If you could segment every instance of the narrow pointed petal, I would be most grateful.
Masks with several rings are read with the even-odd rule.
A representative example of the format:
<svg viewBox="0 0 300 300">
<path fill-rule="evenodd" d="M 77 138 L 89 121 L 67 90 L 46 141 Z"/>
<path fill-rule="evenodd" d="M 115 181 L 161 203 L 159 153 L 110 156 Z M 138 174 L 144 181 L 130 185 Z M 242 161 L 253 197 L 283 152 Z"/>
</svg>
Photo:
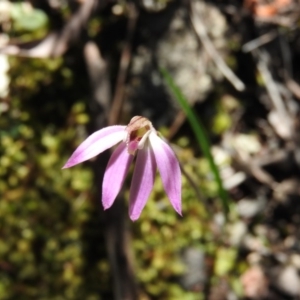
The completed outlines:
<svg viewBox="0 0 300 300">
<path fill-rule="evenodd" d="M 125 134 L 125 130 L 126 126 L 121 126 L 118 125 L 114 126 L 110 126 L 97 131 L 91 135 L 84 141 L 78 147 L 71 156 L 63 168 L 68 168 L 87 160 L 97 155 L 111 147 L 115 145 L 123 139 Z"/>
<path fill-rule="evenodd" d="M 164 188 L 174 209 L 175 209 L 177 213 L 181 215 L 181 175 L 180 166 L 178 161 L 173 151 L 169 145 L 160 138 L 158 137 L 156 133 L 151 133 L 149 137 L 150 142 L 155 158 L 158 170 L 159 170 Z"/>
<path fill-rule="evenodd" d="M 134 221 L 138 219 L 147 201 L 154 184 L 155 175 L 156 169 L 156 165 L 154 156 L 152 150 L 147 143 L 144 148 L 138 151 L 135 167 L 130 189 L 130 201 L 129 214 L 132 221 Z"/>
<path fill-rule="evenodd" d="M 113 203 L 117 195 L 121 189 L 131 163 L 133 159 L 132 155 L 128 154 L 126 144 L 122 142 L 117 147 L 110 158 L 104 176 L 102 190 L 102 201 L 104 209 L 108 209 Z"/>
</svg>

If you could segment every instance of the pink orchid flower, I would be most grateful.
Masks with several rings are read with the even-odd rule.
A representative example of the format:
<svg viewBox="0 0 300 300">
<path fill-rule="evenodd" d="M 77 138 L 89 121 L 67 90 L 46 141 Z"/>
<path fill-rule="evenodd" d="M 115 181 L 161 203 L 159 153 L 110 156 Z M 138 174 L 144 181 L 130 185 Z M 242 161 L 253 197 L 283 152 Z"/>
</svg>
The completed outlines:
<svg viewBox="0 0 300 300">
<path fill-rule="evenodd" d="M 149 120 L 141 116 L 137 116 L 132 118 L 128 126 L 110 126 L 95 132 L 82 142 L 69 159 L 63 168 L 68 168 L 87 160 L 97 155 L 111 147 L 119 143 L 110 158 L 104 175 L 102 193 L 102 202 L 105 210 L 110 208 L 117 196 L 123 184 L 131 163 L 133 162 L 136 152 L 137 154 L 134 171 L 130 189 L 129 210 L 129 216 L 134 221 L 138 219 L 146 203 L 154 184 L 156 169 L 159 170 L 164 188 L 173 207 L 177 213 L 181 215 L 181 173 L 179 163 L 171 147 L 162 139 L 161 139 Z"/>
</svg>

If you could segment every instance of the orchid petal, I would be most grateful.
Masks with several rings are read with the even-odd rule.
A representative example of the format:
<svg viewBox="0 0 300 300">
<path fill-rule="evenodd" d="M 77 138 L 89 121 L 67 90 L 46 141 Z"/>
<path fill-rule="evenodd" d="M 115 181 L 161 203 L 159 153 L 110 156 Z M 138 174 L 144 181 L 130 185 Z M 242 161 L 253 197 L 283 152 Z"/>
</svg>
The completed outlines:
<svg viewBox="0 0 300 300">
<path fill-rule="evenodd" d="M 128 172 L 129 167 L 133 159 L 132 155 L 128 154 L 126 144 L 122 142 L 115 150 L 109 160 L 104 176 L 102 190 L 102 201 L 104 209 L 108 209 L 112 205 L 124 182 L 126 176 Z"/>
<path fill-rule="evenodd" d="M 152 132 L 149 136 L 150 143 L 153 150 L 157 166 L 159 170 L 164 188 L 169 198 L 172 205 L 177 212 L 181 215 L 181 173 L 179 163 L 173 151 L 169 145 L 160 138 L 158 137 L 156 133 Z"/>
<path fill-rule="evenodd" d="M 71 156 L 63 168 L 68 168 L 87 160 L 97 155 L 120 142 L 124 138 L 126 126 L 121 126 L 117 125 L 115 126 L 110 126 L 97 131 L 91 135 L 84 141 L 83 141 Z"/>
<path fill-rule="evenodd" d="M 138 151 L 134 172 L 130 189 L 130 201 L 129 214 L 132 221 L 134 221 L 138 219 L 146 203 L 154 184 L 155 175 L 156 171 L 156 165 L 155 160 L 152 149 L 149 146 L 147 141 L 145 147 Z"/>
</svg>

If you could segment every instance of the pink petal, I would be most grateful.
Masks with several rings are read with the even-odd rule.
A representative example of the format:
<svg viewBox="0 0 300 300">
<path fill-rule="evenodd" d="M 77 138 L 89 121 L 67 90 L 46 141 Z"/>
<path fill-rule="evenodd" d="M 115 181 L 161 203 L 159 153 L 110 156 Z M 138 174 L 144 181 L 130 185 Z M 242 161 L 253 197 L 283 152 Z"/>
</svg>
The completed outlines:
<svg viewBox="0 0 300 300">
<path fill-rule="evenodd" d="M 172 149 L 168 144 L 158 137 L 156 133 L 152 133 L 148 136 L 153 150 L 157 166 L 159 170 L 162 180 L 165 191 L 168 196 L 173 207 L 177 213 L 181 215 L 181 175 L 180 166 L 178 161 Z"/>
<path fill-rule="evenodd" d="M 124 138 L 125 134 L 125 130 L 126 126 L 115 125 L 117 126 L 110 126 L 97 131 L 91 135 L 84 141 L 83 141 L 71 156 L 63 168 L 68 168 L 87 160 L 97 155 L 118 143 Z"/>
<path fill-rule="evenodd" d="M 117 147 L 110 158 L 104 176 L 102 190 L 102 201 L 104 209 L 108 209 L 112 205 L 124 182 L 126 176 L 128 172 L 129 167 L 133 159 L 132 155 L 128 154 L 126 144 L 122 142 Z"/>
<path fill-rule="evenodd" d="M 129 212 L 130 218 L 134 221 L 138 219 L 147 201 L 154 184 L 155 175 L 156 171 L 156 165 L 152 149 L 150 148 L 148 143 L 146 143 L 143 149 L 138 151 L 136 163 L 131 185 L 130 190 L 130 203 Z"/>
<path fill-rule="evenodd" d="M 128 150 L 129 153 L 131 154 L 135 154 L 136 150 L 137 152 L 139 142 L 136 138 L 136 140 L 130 141 L 127 146 Z"/>
</svg>

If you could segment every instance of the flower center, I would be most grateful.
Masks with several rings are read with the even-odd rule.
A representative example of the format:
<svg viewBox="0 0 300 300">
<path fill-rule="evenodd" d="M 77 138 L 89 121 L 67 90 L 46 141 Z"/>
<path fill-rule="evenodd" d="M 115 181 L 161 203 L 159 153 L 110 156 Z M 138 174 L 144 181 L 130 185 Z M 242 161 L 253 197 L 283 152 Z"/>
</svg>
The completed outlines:
<svg viewBox="0 0 300 300">
<path fill-rule="evenodd" d="M 146 118 L 140 116 L 136 116 L 132 118 L 130 122 L 126 128 L 127 133 L 126 137 L 124 141 L 127 145 L 127 150 L 129 154 L 134 155 L 137 150 L 143 148 L 146 141 L 151 131 L 155 130 L 152 125 L 152 123 Z"/>
</svg>

